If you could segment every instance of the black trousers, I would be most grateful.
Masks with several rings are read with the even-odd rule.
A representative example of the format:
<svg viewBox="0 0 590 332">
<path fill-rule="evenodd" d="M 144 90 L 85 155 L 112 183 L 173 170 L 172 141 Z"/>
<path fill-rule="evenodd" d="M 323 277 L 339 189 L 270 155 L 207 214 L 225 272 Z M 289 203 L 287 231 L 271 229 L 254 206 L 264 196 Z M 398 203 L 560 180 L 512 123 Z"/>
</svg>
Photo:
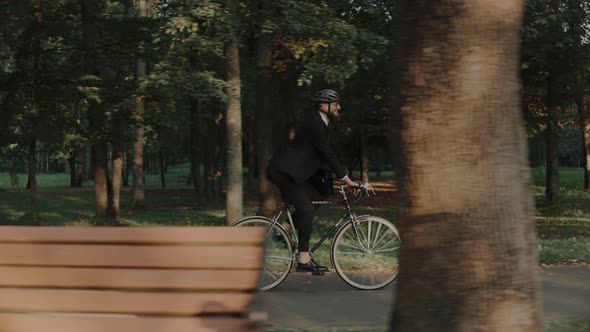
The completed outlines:
<svg viewBox="0 0 590 332">
<path fill-rule="evenodd" d="M 298 250 L 301 252 L 308 252 L 310 240 L 312 232 L 312 222 L 316 211 L 319 205 L 314 206 L 311 201 L 317 201 L 325 199 L 315 187 L 310 182 L 296 183 L 291 176 L 275 168 L 271 163 L 267 169 L 267 179 L 279 188 L 284 199 L 295 207 L 295 212 L 293 215 L 294 224 L 297 230 L 298 238 Z"/>
</svg>

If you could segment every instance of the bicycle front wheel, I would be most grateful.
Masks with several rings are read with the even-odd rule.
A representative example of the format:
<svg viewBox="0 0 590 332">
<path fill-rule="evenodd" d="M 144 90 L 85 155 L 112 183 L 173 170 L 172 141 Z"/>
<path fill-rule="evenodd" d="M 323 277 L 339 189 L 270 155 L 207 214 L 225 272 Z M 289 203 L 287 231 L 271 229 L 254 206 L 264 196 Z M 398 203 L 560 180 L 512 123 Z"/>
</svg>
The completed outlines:
<svg viewBox="0 0 590 332">
<path fill-rule="evenodd" d="M 368 216 L 360 217 L 354 222 L 350 221 L 341 228 L 335 236 L 332 246 L 332 258 L 336 272 L 348 284 L 359 289 L 370 290 L 378 289 L 387 286 L 397 277 L 399 270 L 399 253 L 401 242 L 398 231 L 392 223 L 380 217 Z"/>
<path fill-rule="evenodd" d="M 292 266 L 294 258 L 290 239 L 284 229 L 277 224 L 273 224 L 271 220 L 263 217 L 254 216 L 241 219 L 234 224 L 234 226 L 243 227 L 263 227 L 266 229 L 265 244 L 265 259 L 261 276 L 259 282 L 259 289 L 265 291 L 273 288 L 279 285 L 287 276 Z"/>
</svg>

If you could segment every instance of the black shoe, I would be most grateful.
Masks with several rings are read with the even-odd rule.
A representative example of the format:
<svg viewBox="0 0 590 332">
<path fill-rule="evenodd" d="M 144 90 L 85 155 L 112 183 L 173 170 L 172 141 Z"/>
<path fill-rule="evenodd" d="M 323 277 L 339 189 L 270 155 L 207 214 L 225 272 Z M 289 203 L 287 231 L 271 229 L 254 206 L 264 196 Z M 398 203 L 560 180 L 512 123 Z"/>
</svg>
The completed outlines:
<svg viewBox="0 0 590 332">
<path fill-rule="evenodd" d="M 312 258 L 311 260 L 306 263 L 297 262 L 296 272 L 308 272 L 319 273 L 323 273 L 328 271 L 328 267 L 320 265 Z"/>
</svg>

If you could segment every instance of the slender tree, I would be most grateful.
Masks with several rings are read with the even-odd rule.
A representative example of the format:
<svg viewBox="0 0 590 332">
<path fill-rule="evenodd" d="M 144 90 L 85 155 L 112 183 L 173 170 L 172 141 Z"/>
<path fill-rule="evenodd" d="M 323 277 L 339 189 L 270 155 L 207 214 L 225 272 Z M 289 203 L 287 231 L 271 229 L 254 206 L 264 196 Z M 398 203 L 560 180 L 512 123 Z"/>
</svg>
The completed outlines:
<svg viewBox="0 0 590 332">
<path fill-rule="evenodd" d="M 402 243 L 399 282 L 391 324 L 391 331 L 542 331 L 535 233 L 532 220 L 533 206 L 529 191 L 526 140 L 520 106 L 519 55 L 521 17 L 523 13 L 523 1 L 495 0 L 447 0 L 434 2 L 425 0 L 404 0 L 402 4 L 402 63 L 401 99 L 405 198 L 401 225 Z"/>
<path fill-rule="evenodd" d="M 266 168 L 272 155 L 273 144 L 272 143 L 273 132 L 272 128 L 273 124 L 273 113 L 271 109 L 272 83 L 272 69 L 273 65 L 272 36 L 270 32 L 265 32 L 263 28 L 270 18 L 272 11 L 272 1 L 268 0 L 259 0 L 258 7 L 258 23 L 260 30 L 256 42 L 256 57 L 257 61 L 256 86 L 256 129 L 257 137 L 256 141 L 259 197 L 259 215 L 270 216 L 274 213 L 280 203 L 272 184 L 266 177 Z"/>
<path fill-rule="evenodd" d="M 94 141 L 91 147 L 92 164 L 95 187 L 95 213 L 97 217 L 106 217 L 108 212 L 108 192 L 107 187 L 108 183 L 107 150 L 102 130 L 105 124 L 105 113 L 100 102 L 95 99 L 88 99 L 88 121 L 94 137 Z M 84 64 L 87 75 L 97 78 L 99 73 L 98 66 L 97 54 L 98 32 L 97 13 L 100 6 L 99 2 L 88 0 L 79 0 L 81 7 L 84 59 Z"/>
<path fill-rule="evenodd" d="M 38 163 L 37 158 L 37 136 L 36 129 L 39 116 L 39 111 L 40 77 L 41 37 L 42 9 L 40 0 L 33 1 L 33 28 L 32 49 L 33 57 L 32 80 L 31 105 L 31 114 L 32 128 L 30 136 L 28 159 L 28 182 L 27 187 L 31 193 L 32 217 L 33 224 L 38 224 L 39 220 L 38 203 L 38 193 L 36 175 Z"/>
<path fill-rule="evenodd" d="M 243 216 L 243 171 L 242 148 L 242 127 L 240 61 L 237 39 L 239 35 L 237 22 L 231 25 L 230 24 L 229 41 L 225 47 L 226 65 L 227 74 L 226 77 L 228 86 L 225 91 L 228 97 L 228 103 L 226 112 L 227 158 L 228 181 L 227 185 L 226 208 L 226 223 L 230 225 Z M 238 0 L 227 0 L 227 5 L 235 20 L 239 17 L 239 4 Z"/>
<path fill-rule="evenodd" d="M 135 136 L 133 144 L 133 196 L 132 209 L 145 209 L 144 176 L 143 172 L 144 156 L 144 106 L 145 108 L 144 102 L 140 96 L 137 101 L 134 117 L 138 122 L 135 131 Z M 144 59 L 141 58 L 137 60 L 137 66 L 136 75 L 138 80 L 142 80 L 146 74 L 146 63 Z M 147 17 L 148 11 L 148 0 L 139 0 L 138 3 L 140 17 Z"/>
</svg>

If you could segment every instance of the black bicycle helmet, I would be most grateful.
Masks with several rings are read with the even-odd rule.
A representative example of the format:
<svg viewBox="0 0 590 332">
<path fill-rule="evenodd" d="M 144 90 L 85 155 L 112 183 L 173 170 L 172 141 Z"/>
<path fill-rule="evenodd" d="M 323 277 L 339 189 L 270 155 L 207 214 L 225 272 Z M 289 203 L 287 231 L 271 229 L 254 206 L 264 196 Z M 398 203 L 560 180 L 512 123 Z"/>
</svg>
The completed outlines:
<svg viewBox="0 0 590 332">
<path fill-rule="evenodd" d="M 338 94 L 335 90 L 329 89 L 325 89 L 318 91 L 314 96 L 314 102 L 321 103 L 323 103 L 340 102 L 340 98 Z"/>
</svg>

